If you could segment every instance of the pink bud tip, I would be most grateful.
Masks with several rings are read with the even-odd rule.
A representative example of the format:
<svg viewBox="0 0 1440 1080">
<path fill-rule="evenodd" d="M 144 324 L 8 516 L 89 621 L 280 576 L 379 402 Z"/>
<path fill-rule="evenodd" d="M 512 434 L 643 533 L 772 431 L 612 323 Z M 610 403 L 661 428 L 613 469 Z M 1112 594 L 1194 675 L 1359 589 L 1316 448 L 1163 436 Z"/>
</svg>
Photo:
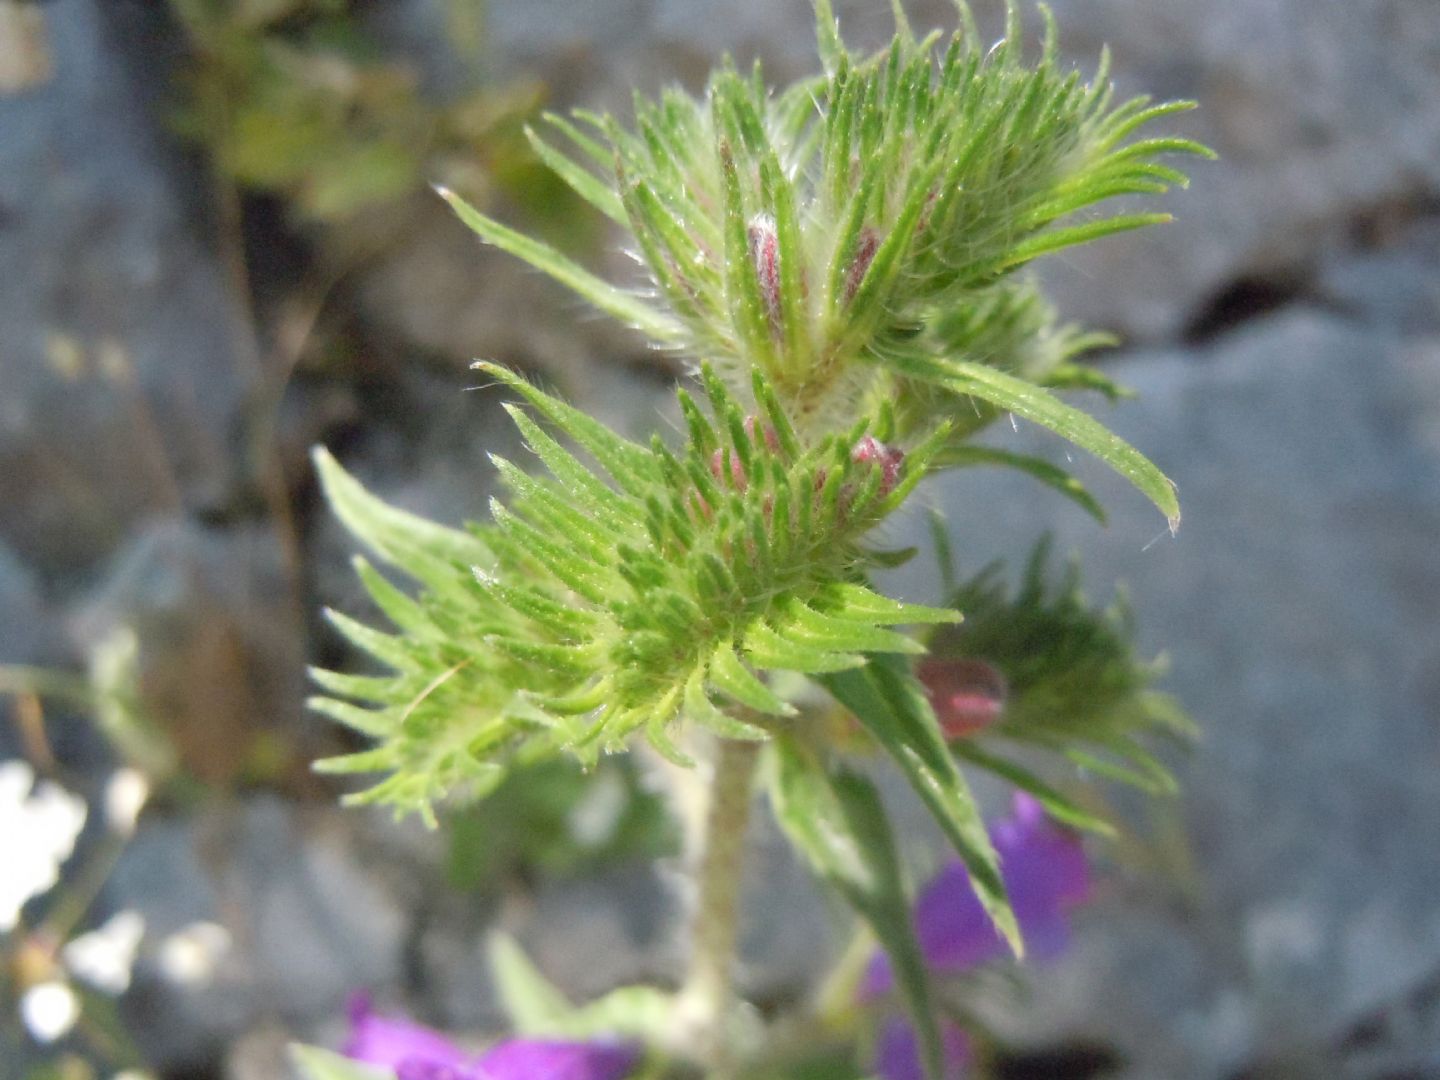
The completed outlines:
<svg viewBox="0 0 1440 1080">
<path fill-rule="evenodd" d="M 767 214 L 754 218 L 747 231 L 750 253 L 765 306 L 772 333 L 778 333 L 780 326 L 781 301 L 778 238 L 774 221 Z"/>
<path fill-rule="evenodd" d="M 764 443 L 767 449 L 773 453 L 779 452 L 780 448 L 778 435 L 774 428 L 767 424 L 762 431 Z M 756 439 L 758 425 L 756 416 L 752 415 L 746 417 L 744 421 L 744 430 L 753 443 Z"/>
<path fill-rule="evenodd" d="M 866 435 L 857 442 L 852 450 L 851 459 L 857 463 L 878 463 L 883 470 L 879 493 L 883 496 L 889 494 L 897 485 L 905 455 L 899 448 L 888 447 L 872 436 Z"/>
<path fill-rule="evenodd" d="M 878 249 L 878 236 L 873 229 L 865 228 L 857 240 L 854 255 L 846 271 L 843 289 L 843 301 L 848 304 L 854 297 L 865 277 Z"/>
<path fill-rule="evenodd" d="M 739 457 L 734 452 L 723 449 L 718 449 L 712 453 L 710 464 L 710 472 L 715 479 L 723 484 L 725 480 L 724 460 L 728 457 L 730 465 L 729 470 L 729 480 L 735 490 L 742 493 L 748 488 L 748 480 Z"/>
<path fill-rule="evenodd" d="M 1008 690 L 1003 674 L 985 661 L 965 658 L 927 657 L 916 666 L 916 675 L 924 687 L 946 740 L 951 741 L 971 736 L 988 728 L 1002 717 Z"/>
</svg>

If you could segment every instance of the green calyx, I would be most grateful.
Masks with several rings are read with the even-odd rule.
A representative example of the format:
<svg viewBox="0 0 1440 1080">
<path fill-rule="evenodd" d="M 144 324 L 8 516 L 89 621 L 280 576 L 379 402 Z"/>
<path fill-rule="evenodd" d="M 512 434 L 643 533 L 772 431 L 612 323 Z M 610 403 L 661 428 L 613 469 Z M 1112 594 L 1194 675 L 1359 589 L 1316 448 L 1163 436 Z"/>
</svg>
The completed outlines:
<svg viewBox="0 0 1440 1080">
<path fill-rule="evenodd" d="M 599 467 L 594 472 L 521 408 L 510 413 L 549 476 L 531 476 L 505 460 L 495 460 L 511 498 L 493 505 L 493 523 L 461 532 L 418 521 L 376 500 L 321 450 L 316 465 L 336 513 L 379 558 L 417 578 L 424 589 L 412 599 L 363 561 L 357 564 L 363 583 L 399 633 L 391 635 L 333 613 L 336 629 L 392 672 L 386 678 L 317 671 L 315 677 L 327 694 L 314 707 L 377 741 L 371 749 L 321 763 L 326 772 L 386 772 L 382 782 L 357 797 L 427 814 L 440 798 L 486 792 L 510 765 L 566 751 L 589 763 L 640 729 L 663 754 L 684 761 L 670 729 L 682 717 L 727 737 L 758 739 L 793 710 L 765 684 L 765 672 L 827 673 L 860 666 L 868 654 L 921 652 L 914 640 L 887 628 L 899 624 L 955 621 L 956 613 L 890 601 L 865 586 L 863 536 L 902 501 L 941 442 L 935 438 L 900 461 L 865 452 L 879 443 L 864 424 L 804 448 L 762 376 L 755 378 L 751 395 L 767 407 L 748 417 L 716 377 L 705 378 L 709 412 L 681 391 L 690 437 L 679 451 L 630 442 L 502 368 L 483 364 L 486 373 L 507 385 Z"/>
<path fill-rule="evenodd" d="M 772 94 L 757 69 L 748 78 L 727 64 L 713 76 L 702 99 L 671 89 L 656 101 L 636 100 L 636 131 L 591 113 L 547 120 L 570 156 L 531 132 L 543 159 L 586 200 L 628 230 L 649 280 L 647 299 L 601 280 L 543 245 L 515 233 L 443 191 L 464 221 L 487 240 L 551 274 L 662 347 L 706 360 L 737 397 L 748 396 L 752 368 L 762 370 L 803 443 L 849 428 L 882 401 L 895 402 L 901 440 L 923 440 L 940 422 L 957 421 L 956 441 L 1005 410 L 1054 428 L 1135 481 L 1175 525 L 1179 514 L 1170 485 L 1153 465 L 1093 422 L 1087 427 L 1043 388 L 1070 358 L 1105 339 L 1058 325 L 1037 286 L 1016 272 L 1042 255 L 1167 218 L 1153 213 L 1095 216 L 1095 206 L 1117 196 L 1156 195 L 1187 179 L 1157 157 L 1211 152 L 1188 139 L 1137 136 L 1148 123 L 1190 107 L 1187 102 L 1114 101 L 1104 65 L 1090 82 L 1060 62 L 1049 10 L 1038 63 L 1025 63 L 1018 9 L 1010 6 L 1003 43 L 987 49 L 962 5 L 962 29 L 941 50 L 938 33 L 920 41 L 903 24 L 890 49 L 862 59 L 842 46 L 827 2 L 816 4 L 825 74 Z"/>
</svg>

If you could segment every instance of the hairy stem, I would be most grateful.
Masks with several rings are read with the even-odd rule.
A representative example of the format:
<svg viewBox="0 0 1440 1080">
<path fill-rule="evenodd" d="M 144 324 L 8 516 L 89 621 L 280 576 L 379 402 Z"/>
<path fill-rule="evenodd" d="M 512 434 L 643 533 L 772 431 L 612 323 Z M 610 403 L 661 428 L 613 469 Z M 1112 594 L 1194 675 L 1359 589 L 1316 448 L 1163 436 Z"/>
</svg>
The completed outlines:
<svg viewBox="0 0 1440 1080">
<path fill-rule="evenodd" d="M 752 783 L 759 752 L 757 743 L 718 739 L 697 860 L 693 870 L 697 897 L 691 923 L 691 954 L 686 980 L 680 998 L 689 1030 L 696 1039 L 695 1047 L 717 1080 L 734 1076 L 731 1024 L 735 1010 L 733 981 L 745 839 L 752 800 Z"/>
</svg>

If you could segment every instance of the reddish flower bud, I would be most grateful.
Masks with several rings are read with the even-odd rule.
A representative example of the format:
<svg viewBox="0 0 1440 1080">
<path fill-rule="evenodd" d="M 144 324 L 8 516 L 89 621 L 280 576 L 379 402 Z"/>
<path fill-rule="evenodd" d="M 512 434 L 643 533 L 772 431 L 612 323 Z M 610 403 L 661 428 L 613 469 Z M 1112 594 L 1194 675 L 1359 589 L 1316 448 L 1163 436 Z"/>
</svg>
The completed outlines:
<svg viewBox="0 0 1440 1080">
<path fill-rule="evenodd" d="M 854 254 L 846 271 L 843 289 L 843 300 L 847 304 L 853 299 L 871 264 L 879 246 L 878 235 L 872 228 L 863 229 L 857 241 Z"/>
<path fill-rule="evenodd" d="M 717 449 L 712 454 L 710 461 L 710 471 L 713 477 L 722 484 L 726 483 L 724 462 L 727 456 L 730 464 L 729 471 L 729 482 L 736 491 L 743 493 L 748 488 L 748 480 L 742 464 L 738 456 L 733 450 Z"/>
<path fill-rule="evenodd" d="M 778 435 L 774 428 L 767 424 L 762 431 L 763 438 L 765 447 L 772 453 L 779 453 L 780 445 Z M 757 435 L 757 418 L 753 414 L 744 419 L 744 430 L 751 441 L 755 442 Z"/>
<path fill-rule="evenodd" d="M 974 735 L 995 723 L 1002 715 L 1008 691 L 1004 675 L 982 659 L 928 657 L 917 664 L 916 675 L 924 687 L 945 738 L 950 741 Z"/>
<path fill-rule="evenodd" d="M 781 289 L 778 244 L 778 237 L 773 219 L 767 215 L 761 215 L 754 218 L 748 229 L 749 252 L 754 266 L 772 333 L 778 334 L 780 329 Z"/>
<path fill-rule="evenodd" d="M 882 497 L 889 494 L 897 485 L 905 456 L 903 451 L 897 448 L 888 447 L 872 436 L 867 435 L 861 438 L 852 449 L 851 460 L 857 463 L 878 463 L 882 469 L 882 476 L 879 492 Z"/>
</svg>

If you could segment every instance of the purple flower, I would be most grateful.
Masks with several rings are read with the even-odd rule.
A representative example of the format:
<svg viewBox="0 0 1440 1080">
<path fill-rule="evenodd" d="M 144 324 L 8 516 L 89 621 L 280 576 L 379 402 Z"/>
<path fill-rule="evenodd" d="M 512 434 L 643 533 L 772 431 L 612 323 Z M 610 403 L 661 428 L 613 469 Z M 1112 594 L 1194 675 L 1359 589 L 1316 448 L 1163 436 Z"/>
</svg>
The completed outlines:
<svg viewBox="0 0 1440 1080">
<path fill-rule="evenodd" d="M 635 1046 L 605 1039 L 589 1042 L 519 1039 L 504 1040 L 478 1056 L 462 1050 L 447 1037 L 420 1024 L 375 1014 L 368 994 L 354 994 L 347 1006 L 352 1030 L 342 1053 L 356 1061 L 393 1068 L 398 1080 L 537 1080 L 623 1080 L 639 1063 L 640 1054 Z"/>
<path fill-rule="evenodd" d="M 342 1051 L 345 1056 L 362 1063 L 398 1068 L 409 1062 L 421 1062 L 436 1068 L 461 1068 L 469 1065 L 475 1056 L 463 1050 L 442 1034 L 419 1024 L 378 1014 L 373 1009 L 369 993 L 359 992 L 352 995 L 346 1005 L 351 1031 Z"/>
<path fill-rule="evenodd" d="M 875 1048 L 874 1072 L 884 1080 L 926 1080 L 921 1060 L 918 1036 L 908 1021 L 899 1017 L 891 1017 L 882 1028 Z M 944 1061 L 941 1080 L 963 1080 L 969 1057 L 969 1046 L 963 1031 L 953 1022 L 946 1020 L 941 1022 L 941 1037 Z"/>
<path fill-rule="evenodd" d="M 621 1080 L 632 1072 L 639 1062 L 640 1055 L 633 1045 L 610 1041 L 596 1041 L 583 1043 L 514 1039 L 495 1045 L 477 1063 L 474 1080 L 537 1080 L 542 1077 L 552 1080 Z"/>
<path fill-rule="evenodd" d="M 1002 875 L 1030 956 L 1043 961 L 1059 956 L 1070 941 L 1069 909 L 1089 898 L 1091 884 L 1088 865 L 1078 837 L 1050 821 L 1033 797 L 1016 794 L 1014 816 L 991 825 L 991 837 L 1000 859 Z M 962 972 L 1005 955 L 1008 951 L 979 902 L 963 864 L 957 861 L 947 864 L 918 896 L 914 914 L 917 938 L 927 966 L 939 974 Z M 873 959 L 861 987 L 861 997 L 872 998 L 890 990 L 894 979 L 888 956 L 879 952 Z"/>
</svg>

